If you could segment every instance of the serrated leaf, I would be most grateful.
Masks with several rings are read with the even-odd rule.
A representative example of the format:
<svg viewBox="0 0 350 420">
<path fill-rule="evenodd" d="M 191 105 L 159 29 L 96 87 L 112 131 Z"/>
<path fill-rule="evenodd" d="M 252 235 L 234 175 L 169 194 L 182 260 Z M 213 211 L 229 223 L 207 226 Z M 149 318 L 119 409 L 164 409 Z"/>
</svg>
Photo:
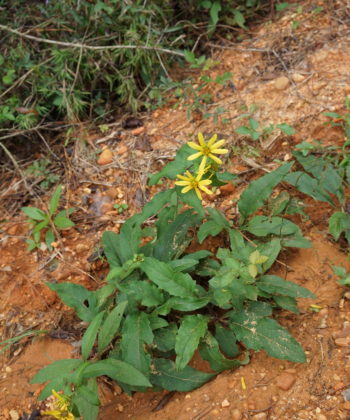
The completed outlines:
<svg viewBox="0 0 350 420">
<path fill-rule="evenodd" d="M 288 296 L 295 298 L 314 298 L 316 297 L 312 292 L 307 289 L 292 282 L 285 280 L 278 276 L 274 275 L 263 275 L 256 284 L 258 288 L 268 293 L 274 294 L 278 294 Z"/>
<path fill-rule="evenodd" d="M 110 358 L 105 360 L 101 360 L 91 364 L 84 370 L 83 374 L 83 378 L 90 378 L 105 375 L 117 381 L 134 386 L 140 386 L 145 387 L 152 386 L 146 376 L 133 366 L 129 363 L 119 360 Z"/>
<path fill-rule="evenodd" d="M 255 250 L 255 251 L 251 253 L 249 257 L 249 262 L 250 260 L 251 264 L 262 264 L 266 262 L 269 258 L 270 257 L 260 254 L 259 250 Z"/>
<path fill-rule="evenodd" d="M 170 360 L 158 358 L 154 358 L 153 362 L 156 372 L 152 374 L 151 379 L 152 384 L 154 385 L 170 391 L 178 391 L 183 392 L 190 391 L 199 387 L 213 378 L 215 374 L 204 373 L 188 366 L 181 370 L 177 369 L 174 362 Z"/>
<path fill-rule="evenodd" d="M 251 182 L 249 186 L 242 194 L 238 202 L 239 211 L 243 218 L 245 218 L 256 211 L 260 207 L 262 206 L 264 202 L 269 196 L 272 192 L 274 188 L 277 184 L 283 180 L 290 170 L 294 162 L 290 162 L 283 165 L 274 171 L 256 180 Z"/>
<path fill-rule="evenodd" d="M 120 303 L 109 313 L 104 321 L 98 336 L 98 353 L 102 352 L 111 342 L 115 336 L 119 329 L 120 324 L 125 310 L 128 303 L 129 302 L 125 301 Z"/>
<path fill-rule="evenodd" d="M 51 216 L 57 211 L 59 202 L 61 196 L 62 190 L 62 185 L 58 185 L 55 190 L 50 200 L 49 205 L 49 213 Z"/>
<path fill-rule="evenodd" d="M 299 227 L 295 224 L 287 219 L 275 216 L 270 218 L 270 217 L 258 215 L 252 218 L 242 229 L 247 231 L 259 237 L 270 235 L 282 236 L 295 234 L 300 232 Z"/>
<path fill-rule="evenodd" d="M 232 314 L 230 320 L 230 326 L 236 335 L 238 340 L 243 342 L 248 349 L 259 350 L 264 349 L 270 356 L 295 362 L 305 362 L 306 358 L 303 350 L 299 343 L 290 335 L 288 331 L 271 318 L 259 318 L 252 312 L 246 310 Z"/>
<path fill-rule="evenodd" d="M 226 358 L 221 352 L 217 340 L 208 332 L 201 343 L 199 347 L 199 351 L 201 356 L 204 360 L 208 361 L 212 370 L 219 372 L 241 366 L 243 364 L 240 360 L 236 359 L 231 360 Z"/>
<path fill-rule="evenodd" d="M 122 338 L 120 344 L 122 359 L 133 366 L 148 377 L 150 368 L 150 357 L 145 350 L 145 344 L 151 344 L 153 340 L 153 334 L 147 314 L 142 312 L 134 313 L 127 316 L 124 322 L 122 330 Z"/>
<path fill-rule="evenodd" d="M 98 387 L 97 386 L 96 380 L 92 379 L 86 385 L 82 385 L 77 389 L 75 390 L 74 395 L 72 401 L 72 405 L 75 405 L 78 409 L 80 416 L 85 420 L 96 420 L 98 415 L 99 409 Z"/>
<path fill-rule="evenodd" d="M 75 370 L 84 362 L 79 359 L 62 359 L 58 360 L 43 368 L 31 379 L 30 383 L 35 384 L 43 383 L 48 381 L 53 380 L 64 377 L 69 376 L 73 370 Z"/>
<path fill-rule="evenodd" d="M 184 297 L 195 296 L 197 288 L 196 283 L 189 274 L 181 273 L 173 269 L 167 264 L 160 261 L 154 258 L 148 257 L 141 264 L 140 268 L 145 272 L 149 279 L 162 289 L 174 296 Z"/>
<path fill-rule="evenodd" d="M 93 292 L 89 291 L 82 286 L 72 283 L 59 283 L 61 284 L 46 283 L 49 288 L 54 291 L 58 293 L 63 302 L 74 309 L 79 318 L 86 322 L 91 322 L 97 313 L 97 302 L 96 297 Z"/>
<path fill-rule="evenodd" d="M 33 207 L 22 207 L 21 210 L 23 212 L 30 218 L 37 221 L 42 221 L 46 219 L 47 219 L 47 215 L 41 210 L 37 208 Z"/>
<path fill-rule="evenodd" d="M 150 307 L 161 305 L 164 301 L 164 296 L 161 290 L 155 285 L 144 281 L 145 282 L 140 282 L 139 286 L 139 290 L 141 294 L 142 300 L 141 298 L 141 303 L 143 306 Z"/>
<path fill-rule="evenodd" d="M 183 144 L 177 152 L 174 161 L 169 163 L 158 173 L 151 176 L 148 183 L 151 186 L 157 184 L 162 177 L 166 177 L 170 179 L 175 179 L 177 174 L 181 174 L 192 165 L 192 162 L 187 160 L 187 157 L 194 153 L 193 149 L 191 149 L 187 144 Z"/>
<path fill-rule="evenodd" d="M 191 315 L 183 316 L 178 332 L 176 339 L 175 349 L 176 355 L 176 368 L 180 370 L 184 369 L 191 359 L 194 353 L 198 346 L 200 340 L 205 334 L 207 330 L 208 318 L 202 315 L 196 314 L 198 315 Z"/>
<path fill-rule="evenodd" d="M 101 311 L 103 312 L 98 313 L 95 317 L 91 322 L 84 335 L 82 339 L 82 345 L 81 345 L 83 360 L 87 360 L 95 342 L 98 332 L 99 329 L 102 323 L 104 315 L 105 315 L 105 311 Z"/>
<path fill-rule="evenodd" d="M 69 228 L 75 226 L 75 223 L 69 219 L 70 218 L 60 216 L 56 216 L 54 219 L 54 223 L 56 227 L 60 229 L 64 229 Z"/>
</svg>

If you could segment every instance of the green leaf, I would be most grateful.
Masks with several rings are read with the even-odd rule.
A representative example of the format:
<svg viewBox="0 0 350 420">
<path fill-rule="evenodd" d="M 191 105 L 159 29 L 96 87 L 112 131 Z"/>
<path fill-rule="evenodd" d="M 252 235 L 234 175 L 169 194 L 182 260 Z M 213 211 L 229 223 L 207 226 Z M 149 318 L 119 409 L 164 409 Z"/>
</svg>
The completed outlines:
<svg viewBox="0 0 350 420">
<path fill-rule="evenodd" d="M 221 10 L 222 9 L 220 1 L 214 1 L 210 9 L 210 12 L 211 24 L 216 25 L 219 19 L 219 13 Z"/>
<path fill-rule="evenodd" d="M 98 336 L 98 345 L 97 349 L 100 354 L 111 342 L 117 333 L 126 307 L 128 303 L 127 301 L 120 303 L 108 314 L 101 328 L 100 332 Z"/>
<path fill-rule="evenodd" d="M 234 18 L 237 25 L 244 29 L 245 29 L 245 18 L 243 14 L 237 9 L 233 9 Z"/>
<path fill-rule="evenodd" d="M 66 377 L 70 375 L 72 371 L 77 369 L 83 362 L 82 360 L 78 359 L 63 359 L 56 361 L 47 366 L 43 368 L 31 379 L 30 383 L 37 384 L 46 382 L 50 380 L 54 380 L 58 378 Z"/>
<path fill-rule="evenodd" d="M 258 245 L 257 249 L 260 253 L 260 254 L 268 257 L 268 260 L 262 264 L 263 272 L 266 272 L 273 264 L 276 260 L 281 250 L 281 241 L 278 239 L 272 239 L 272 240 L 266 243 Z"/>
<path fill-rule="evenodd" d="M 350 230 L 350 215 L 346 213 L 340 212 L 336 212 L 334 213 L 333 213 L 329 220 L 329 231 L 332 235 L 336 241 L 338 241 L 341 234 L 344 231 Z"/>
<path fill-rule="evenodd" d="M 290 174 L 285 177 L 285 181 L 292 185 L 300 191 L 310 196 L 316 200 L 320 201 L 327 202 L 332 205 L 334 205 L 333 201 L 327 192 L 321 188 L 317 180 L 311 177 L 307 174 L 301 171 L 297 171 Z"/>
<path fill-rule="evenodd" d="M 50 283 L 46 283 L 49 288 L 54 291 L 58 293 L 63 302 L 67 305 L 73 308 L 76 312 L 79 318 L 86 322 L 91 322 L 97 314 L 97 304 L 96 297 L 93 292 L 89 291 L 82 286 L 72 283 L 62 283 L 58 284 Z"/>
<path fill-rule="evenodd" d="M 61 196 L 62 190 L 62 186 L 60 185 L 58 185 L 55 190 L 51 198 L 49 205 L 49 213 L 51 217 L 56 211 L 57 211 L 59 202 Z"/>
<path fill-rule="evenodd" d="M 211 220 L 208 221 L 203 223 L 200 227 L 197 234 L 198 240 L 200 244 L 206 239 L 208 235 L 214 236 L 218 235 L 224 228 L 220 225 L 218 225 L 215 221 Z"/>
<path fill-rule="evenodd" d="M 82 355 L 84 360 L 87 360 L 89 356 L 95 342 L 98 332 L 99 329 L 102 323 L 104 315 L 105 315 L 105 311 L 103 311 L 96 315 L 96 316 L 91 322 L 84 335 L 82 339 L 82 346 L 81 344 L 82 351 Z"/>
<path fill-rule="evenodd" d="M 57 228 L 60 229 L 64 229 L 69 228 L 75 226 L 75 223 L 69 219 L 70 218 L 60 216 L 56 216 L 54 219 L 54 223 Z"/>
<path fill-rule="evenodd" d="M 174 221 L 164 226 L 160 226 L 158 230 L 158 237 L 153 250 L 154 257 L 161 261 L 169 261 L 179 257 L 184 251 L 189 243 L 192 239 L 192 236 L 188 235 L 188 231 L 191 227 L 195 227 L 199 223 L 200 219 L 198 215 L 194 214 L 191 209 L 177 215 Z"/>
<path fill-rule="evenodd" d="M 180 273 L 173 269 L 167 264 L 160 261 L 154 258 L 146 257 L 144 261 L 141 264 L 140 268 L 145 272 L 149 279 L 162 289 L 174 296 L 184 297 L 195 296 L 197 288 L 196 283 L 189 274 Z"/>
<path fill-rule="evenodd" d="M 205 334 L 207 330 L 208 318 L 202 315 L 196 314 L 198 315 L 191 315 L 183 316 L 176 339 L 175 349 L 176 353 L 176 368 L 180 370 L 184 369 L 191 359 L 194 353 L 198 346 L 200 340 Z"/>
<path fill-rule="evenodd" d="M 233 331 L 229 329 L 227 329 L 218 323 L 215 327 L 215 337 L 221 349 L 227 356 L 232 357 L 236 357 L 239 353 L 239 349 L 237 343 L 237 339 Z"/>
<path fill-rule="evenodd" d="M 181 370 L 178 370 L 173 361 L 159 358 L 154 358 L 153 362 L 155 369 L 155 373 L 152 374 L 151 379 L 152 384 L 166 390 L 185 392 L 198 388 L 215 376 L 215 374 L 204 373 L 188 366 Z"/>
<path fill-rule="evenodd" d="M 166 177 L 170 179 L 175 179 L 177 174 L 181 174 L 193 164 L 192 162 L 187 160 L 188 156 L 196 152 L 186 144 L 185 144 L 177 151 L 176 155 L 175 160 L 169 163 L 158 173 L 151 176 L 148 183 L 151 186 L 157 184 L 162 177 Z"/>
<path fill-rule="evenodd" d="M 151 344 L 153 340 L 153 334 L 147 314 L 142 312 L 134 313 L 127 316 L 124 322 L 122 332 L 122 338 L 120 344 L 122 359 L 133 366 L 148 377 L 150 368 L 150 356 L 145 351 L 145 344 Z"/>
<path fill-rule="evenodd" d="M 117 381 L 134 386 L 140 386 L 145 387 L 152 386 L 146 376 L 130 364 L 120 360 L 110 358 L 108 359 L 99 361 L 92 363 L 84 370 L 83 374 L 83 378 L 88 378 L 100 376 L 105 375 Z"/>
<path fill-rule="evenodd" d="M 45 235 L 45 242 L 47 246 L 50 251 L 53 249 L 51 244 L 55 241 L 55 236 L 52 230 L 53 229 L 48 229 Z"/>
<path fill-rule="evenodd" d="M 166 303 L 169 307 L 175 310 L 180 311 L 186 312 L 187 311 L 193 311 L 201 308 L 206 306 L 209 303 L 210 299 L 209 297 L 199 297 L 195 298 L 189 297 L 188 298 L 184 297 L 181 298 L 177 297 L 171 297 Z"/>
<path fill-rule="evenodd" d="M 288 331 L 271 318 L 260 318 L 256 316 L 254 312 L 246 310 L 233 314 L 230 319 L 230 326 L 236 335 L 238 340 L 243 342 L 248 349 L 259 350 L 264 349 L 270 356 L 282 359 L 286 359 L 295 362 L 305 362 L 306 358 L 303 350 L 299 343 L 290 335 Z"/>
<path fill-rule="evenodd" d="M 278 294 L 288 296 L 295 298 L 315 298 L 316 296 L 311 292 L 307 289 L 292 282 L 284 280 L 280 277 L 273 275 L 263 275 L 260 279 L 256 284 L 258 288 L 268 293 L 274 294 Z"/>
<path fill-rule="evenodd" d="M 142 305 L 147 307 L 151 307 L 161 305 L 164 301 L 164 296 L 161 290 L 155 285 L 145 281 L 141 282 L 140 282 L 139 286 L 140 296 L 142 297 L 141 302 Z"/>
<path fill-rule="evenodd" d="M 235 131 L 238 135 L 239 134 L 246 136 L 251 136 L 252 130 L 249 128 L 245 126 L 241 126 L 237 128 L 236 127 Z"/>
<path fill-rule="evenodd" d="M 252 218 L 242 229 L 245 230 L 259 237 L 267 236 L 271 234 L 279 236 L 289 235 L 299 233 L 300 231 L 299 227 L 292 222 L 286 219 L 279 217 L 273 217 L 261 216 L 259 215 Z"/>
<path fill-rule="evenodd" d="M 37 208 L 33 207 L 22 207 L 21 210 L 23 212 L 30 218 L 37 221 L 41 221 L 46 219 L 47 217 L 47 215 L 41 210 Z"/>
<path fill-rule="evenodd" d="M 96 380 L 92 379 L 86 385 L 82 385 L 74 391 L 74 395 L 72 401 L 72 405 L 75 405 L 78 409 L 80 416 L 85 420 L 96 420 L 98 415 L 99 409 L 98 387 L 97 386 Z"/>
<path fill-rule="evenodd" d="M 294 313 L 298 314 L 300 313 L 295 298 L 293 298 L 288 296 L 284 296 L 274 295 L 273 298 L 277 305 L 286 310 L 288 310 Z"/>
<path fill-rule="evenodd" d="M 205 217 L 205 212 L 201 201 L 197 196 L 194 190 L 193 189 L 186 193 L 185 194 L 181 193 L 181 191 L 182 187 L 176 187 L 176 192 L 178 196 L 179 200 L 191 207 L 198 213 L 198 215 L 201 219 Z"/>
<path fill-rule="evenodd" d="M 254 212 L 263 205 L 264 201 L 268 198 L 277 184 L 282 181 L 292 167 L 293 163 L 294 162 L 290 162 L 283 165 L 274 171 L 250 183 L 249 187 L 243 192 L 238 202 L 238 207 L 240 213 L 244 219 Z"/>
<path fill-rule="evenodd" d="M 175 347 L 175 342 L 178 329 L 175 323 L 171 323 L 168 327 L 162 328 L 159 329 L 154 332 L 154 345 L 155 343 L 157 349 L 162 352 L 168 352 L 174 349 Z"/>
<path fill-rule="evenodd" d="M 243 364 L 240 360 L 236 359 L 231 360 L 226 358 L 220 351 L 218 341 L 208 332 L 205 337 L 202 341 L 199 347 L 199 350 L 201 357 L 209 362 L 211 367 L 214 371 L 219 372 L 241 366 Z"/>
<path fill-rule="evenodd" d="M 152 200 L 145 205 L 141 213 L 135 215 L 130 218 L 129 221 L 136 224 L 142 224 L 146 220 L 151 217 L 157 215 L 162 208 L 167 205 L 172 201 L 172 197 L 176 196 L 176 192 L 174 188 L 172 189 L 168 189 L 164 191 L 160 192 L 153 197 Z"/>
<path fill-rule="evenodd" d="M 280 123 L 282 124 L 277 124 L 277 128 L 278 128 L 286 134 L 291 136 L 292 135 L 296 134 L 294 133 L 296 132 L 294 128 L 288 124 L 284 123 Z"/>
</svg>

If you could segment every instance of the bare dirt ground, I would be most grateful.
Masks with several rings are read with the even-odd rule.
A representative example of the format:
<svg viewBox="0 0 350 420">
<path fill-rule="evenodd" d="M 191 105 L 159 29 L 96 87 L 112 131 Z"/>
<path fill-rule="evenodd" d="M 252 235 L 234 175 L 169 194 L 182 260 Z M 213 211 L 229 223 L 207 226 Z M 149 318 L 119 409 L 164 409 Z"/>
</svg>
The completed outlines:
<svg viewBox="0 0 350 420">
<path fill-rule="evenodd" d="M 102 260 L 90 258 L 99 247 L 99 241 L 104 230 L 118 231 L 125 218 L 140 210 L 149 197 L 161 186 L 147 188 L 147 175 L 155 171 L 171 158 L 178 147 L 201 131 L 207 135 L 218 132 L 227 142 L 232 151 L 225 164 L 228 170 L 241 174 L 242 182 L 239 186 L 220 190 L 215 197 L 215 206 L 229 215 L 235 211 L 234 202 L 251 178 L 277 167 L 274 159 L 288 161 L 295 146 L 304 140 L 320 140 L 325 145 L 343 144 L 344 138 L 342 130 L 326 125 L 325 111 L 344 112 L 344 98 L 350 91 L 350 5 L 345 1 L 307 1 L 298 3 L 303 7 L 300 14 L 295 8 L 251 30 L 240 44 L 226 41 L 212 46 L 214 57 L 219 63 L 211 72 L 211 77 L 228 71 L 232 73 L 232 87 L 217 87 L 213 93 L 215 101 L 210 108 L 224 107 L 226 121 L 203 118 L 200 112 L 187 119 L 184 105 L 174 108 L 175 99 L 165 106 L 143 117 L 144 132 L 123 129 L 119 121 L 109 126 L 109 132 L 102 134 L 97 130 L 90 131 L 84 124 L 75 133 L 74 147 L 68 148 L 65 159 L 65 205 L 79 209 L 73 216 L 76 226 L 63 232 L 53 253 L 42 250 L 29 253 L 24 242 L 28 234 L 28 226 L 18 210 L 23 204 L 41 206 L 48 201 L 49 194 L 28 201 L 30 192 L 37 191 L 32 185 L 26 193 L 22 175 L 8 165 L 0 193 L 1 216 L 0 227 L 0 283 L 2 298 L 0 304 L 0 329 L 3 340 L 33 329 L 47 330 L 45 336 L 24 338 L 0 356 L 0 419 L 13 420 L 40 407 L 37 397 L 42 387 L 28 384 L 30 379 L 38 369 L 57 359 L 77 356 L 84 327 L 47 287 L 46 282 L 70 281 L 95 289 L 101 285 L 108 267 Z M 137 393 L 132 397 L 121 394 L 119 388 L 106 380 L 100 383 L 101 410 L 99 419 L 168 420 L 312 419 L 321 420 L 350 419 L 350 404 L 344 397 L 344 391 L 350 388 L 350 304 L 346 289 L 338 284 L 331 268 L 333 264 L 342 265 L 350 272 L 350 262 L 343 244 L 335 243 L 327 232 L 327 223 L 332 210 L 329 206 L 300 196 L 306 205 L 305 211 L 311 219 L 297 219 L 305 236 L 312 240 L 313 248 L 283 251 L 280 264 L 273 266 L 274 272 L 309 289 L 317 295 L 317 299 L 300 299 L 301 316 L 281 310 L 278 317 L 304 347 L 308 360 L 302 365 L 270 358 L 263 352 L 252 354 L 251 363 L 234 371 L 226 371 L 199 389 L 187 394 L 175 393 L 163 407 L 155 411 L 166 392 Z M 247 141 L 233 131 L 243 122 L 238 118 L 254 105 L 254 117 L 263 127 L 284 122 L 293 126 L 298 132 L 292 136 L 272 134 L 260 142 Z M 104 165 L 97 165 L 98 153 L 102 148 L 110 149 L 114 161 Z M 129 209 L 119 215 L 113 204 L 128 203 Z M 310 304 L 318 304 L 322 309 L 317 313 L 310 311 Z M 194 366 L 206 367 L 201 360 L 195 358 Z"/>
</svg>

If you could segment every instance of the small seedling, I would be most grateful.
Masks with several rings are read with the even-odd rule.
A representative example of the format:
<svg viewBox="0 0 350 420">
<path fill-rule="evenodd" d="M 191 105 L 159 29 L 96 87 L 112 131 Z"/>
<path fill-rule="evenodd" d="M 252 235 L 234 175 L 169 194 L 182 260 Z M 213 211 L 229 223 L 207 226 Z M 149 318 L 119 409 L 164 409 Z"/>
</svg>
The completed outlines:
<svg viewBox="0 0 350 420">
<path fill-rule="evenodd" d="M 295 134 L 294 128 L 289 125 L 285 123 L 277 124 L 278 125 L 271 124 L 263 128 L 261 128 L 258 121 L 253 118 L 248 118 L 248 124 L 240 126 L 236 129 L 235 128 L 236 133 L 240 134 L 244 136 L 248 136 L 252 138 L 252 140 L 257 141 L 260 137 L 264 139 L 265 138 L 272 133 L 275 129 L 279 129 L 287 135 L 291 135 Z"/>
<path fill-rule="evenodd" d="M 52 243 L 56 240 L 55 229 L 60 230 L 66 229 L 74 226 L 75 224 L 68 217 L 73 213 L 75 209 L 71 208 L 57 212 L 62 191 L 62 187 L 60 184 L 55 190 L 51 198 L 48 211 L 44 211 L 35 207 L 22 207 L 21 210 L 28 216 L 32 229 L 32 237 L 26 241 L 28 245 L 28 252 L 41 247 L 41 233 L 45 231 L 45 242 L 47 247 L 51 252 L 52 248 Z"/>
<path fill-rule="evenodd" d="M 120 203 L 122 204 L 115 204 L 113 207 L 117 210 L 119 214 L 121 214 L 126 211 L 129 207 L 128 204 L 124 203 Z"/>
</svg>

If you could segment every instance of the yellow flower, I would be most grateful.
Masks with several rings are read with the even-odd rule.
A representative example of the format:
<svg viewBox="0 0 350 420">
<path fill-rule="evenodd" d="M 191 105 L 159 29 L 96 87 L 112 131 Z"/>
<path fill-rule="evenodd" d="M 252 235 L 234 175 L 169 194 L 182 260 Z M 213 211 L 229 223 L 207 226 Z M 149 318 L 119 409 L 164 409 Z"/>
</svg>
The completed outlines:
<svg viewBox="0 0 350 420">
<path fill-rule="evenodd" d="M 204 166 L 208 157 L 215 161 L 215 162 L 222 165 L 222 162 L 215 154 L 224 154 L 228 153 L 228 149 L 220 149 L 220 147 L 225 144 L 225 140 L 220 140 L 216 142 L 217 138 L 216 134 L 211 137 L 207 143 L 205 141 L 202 133 L 198 133 L 198 138 L 199 144 L 192 142 L 187 143 L 191 148 L 198 151 L 198 152 L 191 155 L 186 159 L 193 160 L 199 157 L 203 156 Z"/>
<path fill-rule="evenodd" d="M 55 398 L 55 400 L 52 405 L 53 410 L 49 410 L 41 413 L 43 415 L 51 416 L 59 420 L 75 420 L 75 419 L 74 415 L 70 412 L 70 401 L 69 397 L 66 396 L 58 393 L 54 390 L 52 390 L 52 394 Z"/>
<path fill-rule="evenodd" d="M 181 191 L 182 193 L 186 193 L 192 189 L 194 189 L 199 199 L 202 200 L 202 196 L 200 190 L 201 190 L 208 194 L 214 193 L 206 187 L 212 183 L 212 181 L 208 179 L 202 179 L 202 177 L 206 171 L 204 158 L 200 165 L 196 176 L 193 175 L 188 171 L 185 172 L 185 176 L 183 175 L 176 175 L 181 180 L 175 182 L 175 185 L 181 186 L 185 187 Z"/>
</svg>

